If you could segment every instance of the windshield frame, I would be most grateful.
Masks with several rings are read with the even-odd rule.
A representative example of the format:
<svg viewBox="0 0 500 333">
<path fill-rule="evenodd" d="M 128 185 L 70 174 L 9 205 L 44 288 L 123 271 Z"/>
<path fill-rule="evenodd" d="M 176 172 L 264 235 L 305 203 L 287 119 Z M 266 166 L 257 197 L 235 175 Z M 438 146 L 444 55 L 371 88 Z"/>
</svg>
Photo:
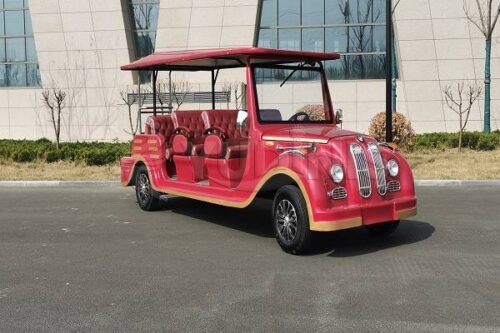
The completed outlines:
<svg viewBox="0 0 500 333">
<path fill-rule="evenodd" d="M 306 125 L 316 125 L 320 124 L 331 125 L 335 123 L 333 109 L 326 76 L 324 70 L 323 64 L 320 61 L 312 64 L 307 62 L 311 67 L 304 66 L 300 67 L 305 63 L 301 63 L 297 65 L 273 64 L 250 64 L 254 91 L 254 98 L 256 110 L 255 111 L 258 122 L 263 125 L 274 124 L 283 124 Z M 257 87 L 256 69 L 262 69 L 260 68 L 277 69 L 282 69 L 302 71 L 314 71 L 320 73 L 320 82 L 325 110 L 325 120 L 317 120 L 304 122 L 302 121 L 294 121 L 286 120 L 276 121 L 272 120 L 268 121 L 261 119 L 260 114 L 259 99 Z M 300 82 L 309 82 L 307 81 L 297 81 Z M 275 81 L 279 84 L 279 80 Z"/>
</svg>

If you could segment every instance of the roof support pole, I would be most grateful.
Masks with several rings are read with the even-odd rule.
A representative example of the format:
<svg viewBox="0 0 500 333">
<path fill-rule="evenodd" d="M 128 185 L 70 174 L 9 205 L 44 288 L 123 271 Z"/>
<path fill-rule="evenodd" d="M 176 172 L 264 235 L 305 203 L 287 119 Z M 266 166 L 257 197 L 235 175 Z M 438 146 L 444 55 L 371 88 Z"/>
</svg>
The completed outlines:
<svg viewBox="0 0 500 333">
<path fill-rule="evenodd" d="M 211 70 L 211 80 L 212 96 L 211 95 L 212 101 L 212 109 L 215 109 L 215 86 L 216 80 L 215 71 L 213 70 Z"/>
<path fill-rule="evenodd" d="M 392 54 L 393 43 L 392 32 L 392 0 L 386 0 L 386 62 L 385 60 L 386 68 L 386 142 L 390 143 L 393 141 L 392 128 Z"/>
<path fill-rule="evenodd" d="M 157 81 L 158 71 L 153 71 L 152 74 L 153 78 L 152 82 L 153 88 L 152 86 L 153 94 L 153 115 L 156 116 L 157 114 Z"/>
</svg>

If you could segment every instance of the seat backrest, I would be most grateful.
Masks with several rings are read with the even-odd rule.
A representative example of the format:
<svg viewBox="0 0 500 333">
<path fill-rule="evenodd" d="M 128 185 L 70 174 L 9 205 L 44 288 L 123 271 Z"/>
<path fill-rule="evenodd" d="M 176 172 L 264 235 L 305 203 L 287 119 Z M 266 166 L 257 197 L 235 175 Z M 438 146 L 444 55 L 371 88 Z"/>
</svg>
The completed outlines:
<svg viewBox="0 0 500 333">
<path fill-rule="evenodd" d="M 240 130 L 237 127 L 237 118 L 238 110 L 208 110 L 203 112 L 202 117 L 205 125 L 205 129 L 214 128 L 214 127 L 219 129 L 227 135 L 229 140 L 236 140 L 241 138 Z"/>
<path fill-rule="evenodd" d="M 174 126 L 172 118 L 170 115 L 160 115 L 158 116 L 151 116 L 147 119 L 145 127 L 145 134 L 154 134 L 164 136 L 166 144 L 168 144 L 171 136 L 174 131 Z"/>
<path fill-rule="evenodd" d="M 173 124 L 175 129 L 180 128 L 185 128 L 189 130 L 193 135 L 191 142 L 193 144 L 199 144 L 203 143 L 203 134 L 205 127 L 201 116 L 203 111 L 176 111 L 172 112 L 172 116 Z"/>
</svg>

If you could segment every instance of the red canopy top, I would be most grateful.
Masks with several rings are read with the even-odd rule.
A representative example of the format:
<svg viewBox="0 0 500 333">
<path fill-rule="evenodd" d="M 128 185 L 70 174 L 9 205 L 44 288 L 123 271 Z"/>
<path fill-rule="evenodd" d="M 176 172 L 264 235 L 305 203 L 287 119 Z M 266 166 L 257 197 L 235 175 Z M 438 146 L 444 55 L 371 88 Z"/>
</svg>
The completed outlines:
<svg viewBox="0 0 500 333">
<path fill-rule="evenodd" d="M 277 64 L 292 63 L 306 61 L 315 61 L 334 60 L 340 57 L 338 53 L 326 53 L 295 51 L 273 49 L 250 47 L 242 48 L 210 49 L 202 49 L 179 51 L 161 52 L 157 52 L 136 61 L 132 63 L 121 67 L 122 70 L 184 70 L 188 71 L 207 70 L 242 67 L 246 66 L 247 60 L 251 63 L 270 64 Z"/>
</svg>

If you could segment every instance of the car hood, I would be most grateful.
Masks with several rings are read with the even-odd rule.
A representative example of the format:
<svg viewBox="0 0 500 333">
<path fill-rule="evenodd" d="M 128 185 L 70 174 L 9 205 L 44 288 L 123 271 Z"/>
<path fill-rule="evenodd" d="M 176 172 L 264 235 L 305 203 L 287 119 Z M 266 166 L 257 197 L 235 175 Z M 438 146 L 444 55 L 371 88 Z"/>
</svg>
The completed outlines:
<svg viewBox="0 0 500 333">
<path fill-rule="evenodd" d="M 309 142 L 326 143 L 331 139 L 346 136 L 360 135 L 360 133 L 341 129 L 337 127 L 330 127 L 323 125 L 294 125 L 284 128 L 276 129 L 265 131 L 263 135 L 263 140 L 282 141 Z"/>
</svg>

